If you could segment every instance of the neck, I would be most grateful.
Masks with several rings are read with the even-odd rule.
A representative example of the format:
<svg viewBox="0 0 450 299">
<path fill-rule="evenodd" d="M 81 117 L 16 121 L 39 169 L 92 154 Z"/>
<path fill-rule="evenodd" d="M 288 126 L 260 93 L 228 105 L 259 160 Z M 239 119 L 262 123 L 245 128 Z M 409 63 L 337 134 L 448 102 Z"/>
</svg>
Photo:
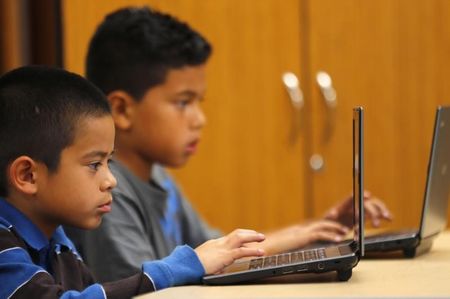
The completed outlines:
<svg viewBox="0 0 450 299">
<path fill-rule="evenodd" d="M 20 194 L 13 192 L 6 198 L 8 202 L 21 212 L 42 231 L 49 240 L 53 234 L 58 226 L 51 221 L 46 215 L 40 215 L 36 210 L 34 206 L 35 199 L 28 196 L 23 196 Z"/>
<path fill-rule="evenodd" d="M 114 159 L 116 160 L 128 168 L 133 174 L 141 179 L 146 182 L 150 180 L 151 176 L 151 171 L 153 164 L 146 161 L 139 156 L 132 152 L 128 151 L 119 148 L 115 150 Z"/>
</svg>

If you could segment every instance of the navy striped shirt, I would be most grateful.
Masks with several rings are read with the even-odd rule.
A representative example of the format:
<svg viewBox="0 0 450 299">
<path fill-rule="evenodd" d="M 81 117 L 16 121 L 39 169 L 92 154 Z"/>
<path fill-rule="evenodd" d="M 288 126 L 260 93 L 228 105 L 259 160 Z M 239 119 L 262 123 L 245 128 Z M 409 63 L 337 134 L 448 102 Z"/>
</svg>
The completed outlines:
<svg viewBox="0 0 450 299">
<path fill-rule="evenodd" d="M 96 283 L 92 276 L 61 227 L 58 228 L 49 240 L 25 215 L 5 200 L 0 198 L 0 299 L 7 298 L 130 298 L 136 295 L 175 285 L 199 282 L 204 273 L 204 269 L 194 251 L 188 246 L 177 247 L 172 254 L 163 260 L 143 263 L 143 271 L 125 279 L 114 282 L 101 284 Z"/>
</svg>

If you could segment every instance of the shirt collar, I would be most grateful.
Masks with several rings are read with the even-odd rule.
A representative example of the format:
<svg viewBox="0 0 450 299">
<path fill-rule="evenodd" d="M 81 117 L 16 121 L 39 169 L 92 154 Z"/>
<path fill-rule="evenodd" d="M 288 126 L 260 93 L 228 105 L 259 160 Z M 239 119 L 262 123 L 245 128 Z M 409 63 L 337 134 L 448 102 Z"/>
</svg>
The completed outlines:
<svg viewBox="0 0 450 299">
<path fill-rule="evenodd" d="M 19 210 L 4 199 L 4 198 L 0 198 L 0 218 L 3 218 L 9 225 L 7 226 L 12 226 L 15 230 L 26 243 L 34 249 L 38 251 L 49 245 L 49 241 L 42 231 L 26 216 Z M 74 247 L 72 243 L 65 234 L 61 226 L 55 230 L 55 231 L 51 238 L 53 243 L 63 245 L 74 251 Z"/>
</svg>

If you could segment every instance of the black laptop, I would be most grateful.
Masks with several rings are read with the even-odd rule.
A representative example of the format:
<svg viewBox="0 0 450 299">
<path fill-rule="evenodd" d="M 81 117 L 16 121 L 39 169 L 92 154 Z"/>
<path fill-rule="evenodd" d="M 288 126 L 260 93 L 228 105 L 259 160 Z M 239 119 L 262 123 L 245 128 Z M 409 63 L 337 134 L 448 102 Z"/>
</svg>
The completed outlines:
<svg viewBox="0 0 450 299">
<path fill-rule="evenodd" d="M 436 112 L 433 137 L 429 160 L 426 184 L 420 226 L 419 230 L 415 229 L 405 230 L 394 232 L 388 232 L 371 236 L 365 238 L 365 247 L 366 251 L 371 253 L 389 251 L 402 250 L 407 257 L 412 257 L 430 250 L 433 240 L 440 232 L 446 228 L 447 220 L 447 213 L 450 179 L 450 107 L 438 107 Z"/>
<path fill-rule="evenodd" d="M 297 251 L 276 255 L 238 261 L 227 267 L 222 273 L 218 274 L 205 276 L 203 279 L 204 283 L 216 285 L 241 283 L 243 282 L 283 275 L 298 273 L 321 273 L 333 271 L 337 271 L 337 278 L 342 281 L 348 281 L 352 274 L 352 268 L 356 266 L 364 252 L 364 238 L 363 187 L 363 110 L 360 106 L 353 110 L 353 193 L 354 203 L 353 207 L 354 227 L 354 238 L 346 244 L 342 244 L 338 246 L 330 246 L 308 250 Z"/>
</svg>

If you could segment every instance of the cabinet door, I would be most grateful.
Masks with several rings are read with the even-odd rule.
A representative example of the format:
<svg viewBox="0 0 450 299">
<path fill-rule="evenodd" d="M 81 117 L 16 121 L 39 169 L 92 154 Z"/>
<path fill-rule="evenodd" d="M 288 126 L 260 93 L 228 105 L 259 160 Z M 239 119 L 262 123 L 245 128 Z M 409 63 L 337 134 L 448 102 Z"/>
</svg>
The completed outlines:
<svg viewBox="0 0 450 299">
<path fill-rule="evenodd" d="M 269 229 L 304 219 L 304 162 L 303 145 L 306 139 L 299 118 L 308 117 L 308 113 L 296 111 L 291 104 L 281 80 L 282 73 L 286 71 L 300 72 L 302 52 L 301 39 L 300 2 L 295 0 L 274 1 L 224 0 L 206 1 L 184 0 L 180 1 L 64 1 L 65 59 L 67 69 L 83 73 L 83 63 L 87 43 L 95 27 L 105 14 L 119 7 L 126 5 L 146 3 L 163 11 L 171 13 L 186 21 L 203 34 L 212 42 L 214 49 L 208 68 L 208 91 L 203 105 L 208 120 L 198 154 L 184 168 L 173 172 L 200 213 L 211 223 L 226 231 L 241 227 Z"/>
<path fill-rule="evenodd" d="M 366 188 L 385 200 L 394 213 L 395 220 L 392 225 L 417 227 L 420 218 L 436 105 L 450 103 L 450 86 L 447 82 L 450 74 L 450 2 L 438 0 L 423 1 L 417 0 L 391 0 L 369 1 L 347 0 L 340 1 L 326 0 L 309 0 L 306 7 L 309 18 L 310 57 L 308 62 L 312 77 L 318 70 L 325 70 L 331 75 L 337 94 L 337 105 L 335 109 L 327 108 L 314 79 L 309 87 L 313 96 L 312 145 L 309 155 L 318 154 L 325 158 L 322 171 L 311 172 L 313 183 L 310 190 L 314 205 L 312 214 L 319 215 L 338 197 L 343 197 L 351 192 L 351 147 L 352 133 L 351 110 L 353 106 L 362 105 L 365 109 L 365 178 Z"/>
</svg>

